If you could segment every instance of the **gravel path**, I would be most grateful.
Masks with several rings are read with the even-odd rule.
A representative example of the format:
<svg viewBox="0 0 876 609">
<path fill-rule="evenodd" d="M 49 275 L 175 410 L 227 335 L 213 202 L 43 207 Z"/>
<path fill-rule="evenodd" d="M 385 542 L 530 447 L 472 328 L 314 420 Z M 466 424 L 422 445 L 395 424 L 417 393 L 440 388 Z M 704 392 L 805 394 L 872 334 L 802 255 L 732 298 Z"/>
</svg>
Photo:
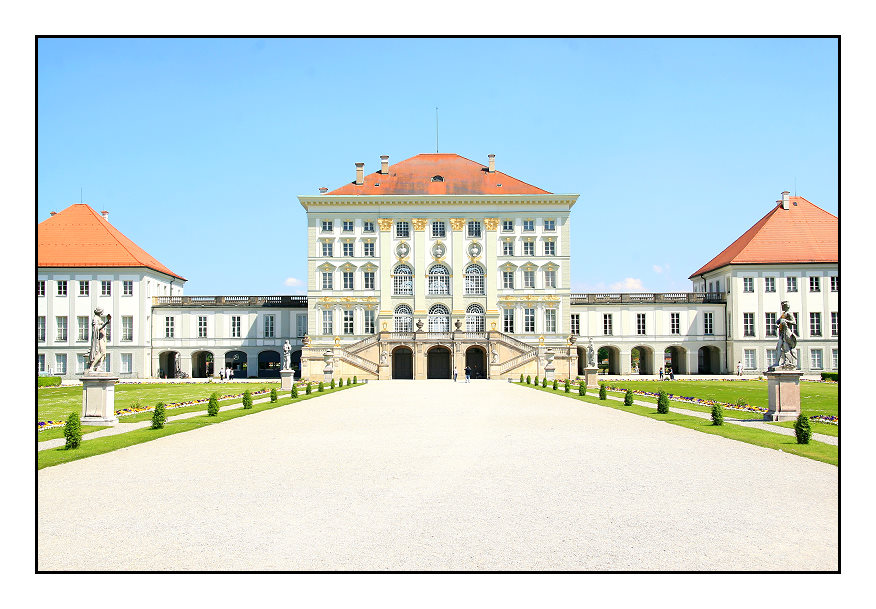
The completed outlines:
<svg viewBox="0 0 876 609">
<path fill-rule="evenodd" d="M 838 470 L 834 466 L 690 430 L 615 410 L 525 389 L 504 382 L 388 381 L 329 395 L 40 471 L 38 475 L 38 569 L 47 570 L 836 570 L 838 565 Z"/>
</svg>

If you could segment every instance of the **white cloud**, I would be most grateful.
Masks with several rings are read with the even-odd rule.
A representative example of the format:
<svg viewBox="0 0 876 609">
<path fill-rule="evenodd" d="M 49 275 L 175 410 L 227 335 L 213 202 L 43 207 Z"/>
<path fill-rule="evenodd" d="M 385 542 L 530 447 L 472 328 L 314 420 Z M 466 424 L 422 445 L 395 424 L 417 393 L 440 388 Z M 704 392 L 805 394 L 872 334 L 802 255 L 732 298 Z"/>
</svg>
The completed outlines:
<svg viewBox="0 0 876 609">
<path fill-rule="evenodd" d="M 655 273 L 659 274 L 663 272 L 663 268 L 659 265 L 653 265 L 652 268 Z"/>
<path fill-rule="evenodd" d="M 302 286 L 303 284 L 302 280 L 294 277 L 287 277 L 283 284 L 289 287 L 293 287 Z"/>
<path fill-rule="evenodd" d="M 644 287 L 641 279 L 628 277 L 622 281 L 611 284 L 608 288 L 612 291 L 619 292 L 637 292 L 644 291 Z"/>
</svg>

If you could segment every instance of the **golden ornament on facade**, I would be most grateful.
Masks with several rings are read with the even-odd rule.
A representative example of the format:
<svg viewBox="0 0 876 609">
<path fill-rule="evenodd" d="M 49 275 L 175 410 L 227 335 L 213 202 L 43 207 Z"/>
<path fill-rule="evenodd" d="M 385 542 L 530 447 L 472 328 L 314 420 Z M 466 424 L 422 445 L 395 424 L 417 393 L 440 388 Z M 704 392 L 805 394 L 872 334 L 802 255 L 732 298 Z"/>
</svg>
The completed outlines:
<svg viewBox="0 0 876 609">
<path fill-rule="evenodd" d="M 427 223 L 427 219 L 423 218 L 412 218 L 412 224 L 415 231 L 423 231 Z"/>
<path fill-rule="evenodd" d="M 451 218 L 450 223 L 452 230 L 459 231 L 464 229 L 465 223 L 465 218 Z"/>
<path fill-rule="evenodd" d="M 377 221 L 381 231 L 390 231 L 392 226 L 392 219 L 388 218 L 381 218 Z"/>
<path fill-rule="evenodd" d="M 497 230 L 499 219 L 497 218 L 484 218 L 484 223 L 487 231 L 493 231 Z"/>
</svg>

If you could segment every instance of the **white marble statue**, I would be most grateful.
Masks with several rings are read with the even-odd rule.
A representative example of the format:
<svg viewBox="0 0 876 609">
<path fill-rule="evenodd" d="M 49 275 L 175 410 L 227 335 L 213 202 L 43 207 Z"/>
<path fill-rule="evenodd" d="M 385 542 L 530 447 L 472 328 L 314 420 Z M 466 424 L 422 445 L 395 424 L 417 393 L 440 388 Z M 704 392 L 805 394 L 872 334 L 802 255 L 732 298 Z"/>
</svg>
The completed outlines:
<svg viewBox="0 0 876 609">
<path fill-rule="evenodd" d="M 106 327 L 111 323 L 111 315 L 108 313 L 104 319 L 103 314 L 103 309 L 99 307 L 94 310 L 94 315 L 92 319 L 92 325 L 91 344 L 89 354 L 89 365 L 87 373 L 98 373 L 106 357 L 107 352 L 106 347 Z"/>
<path fill-rule="evenodd" d="M 283 370 L 291 370 L 291 351 L 292 349 L 288 338 L 283 345 L 284 357 Z"/>
<path fill-rule="evenodd" d="M 778 314 L 777 325 L 778 340 L 776 348 L 779 355 L 778 367 L 782 369 L 796 369 L 797 363 L 795 349 L 797 344 L 796 321 L 793 315 L 789 310 L 789 303 L 786 301 L 782 301 L 781 305 L 782 311 Z"/>
</svg>

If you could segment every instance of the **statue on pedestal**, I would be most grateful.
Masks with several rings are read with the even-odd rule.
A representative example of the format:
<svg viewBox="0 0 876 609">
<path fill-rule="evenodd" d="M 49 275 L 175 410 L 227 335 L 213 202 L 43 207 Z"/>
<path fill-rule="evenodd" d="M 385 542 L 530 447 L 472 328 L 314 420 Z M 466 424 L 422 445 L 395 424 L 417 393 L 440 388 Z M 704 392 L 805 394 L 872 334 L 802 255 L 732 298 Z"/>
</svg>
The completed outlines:
<svg viewBox="0 0 876 609">
<path fill-rule="evenodd" d="M 111 315 L 108 313 L 104 319 L 103 314 L 103 308 L 97 307 L 94 311 L 92 322 L 91 344 L 89 354 L 89 365 L 87 373 L 96 373 L 100 372 L 99 368 L 103 363 L 106 357 L 106 327 L 111 323 Z"/>
<path fill-rule="evenodd" d="M 283 348 L 284 354 L 283 366 L 283 370 L 291 370 L 291 346 L 289 340 L 287 339 L 284 344 Z"/>
<path fill-rule="evenodd" d="M 491 353 L 492 363 L 495 364 L 499 363 L 499 355 L 495 347 L 493 347 L 491 351 Z"/>
<path fill-rule="evenodd" d="M 381 365 L 385 365 L 387 363 L 388 353 L 385 349 L 381 351 L 380 358 L 380 363 Z"/>
<path fill-rule="evenodd" d="M 796 321 L 792 313 L 789 312 L 789 303 L 783 300 L 781 304 L 782 311 L 778 314 L 777 323 L 778 342 L 776 347 L 778 355 L 778 368 L 788 370 L 794 370 L 797 366 L 796 355 L 794 351 L 797 343 L 796 327 Z"/>
<path fill-rule="evenodd" d="M 592 368 L 597 367 L 596 358 L 596 353 L 592 343 L 592 339 L 590 337 L 589 342 L 587 349 L 587 367 Z"/>
</svg>

